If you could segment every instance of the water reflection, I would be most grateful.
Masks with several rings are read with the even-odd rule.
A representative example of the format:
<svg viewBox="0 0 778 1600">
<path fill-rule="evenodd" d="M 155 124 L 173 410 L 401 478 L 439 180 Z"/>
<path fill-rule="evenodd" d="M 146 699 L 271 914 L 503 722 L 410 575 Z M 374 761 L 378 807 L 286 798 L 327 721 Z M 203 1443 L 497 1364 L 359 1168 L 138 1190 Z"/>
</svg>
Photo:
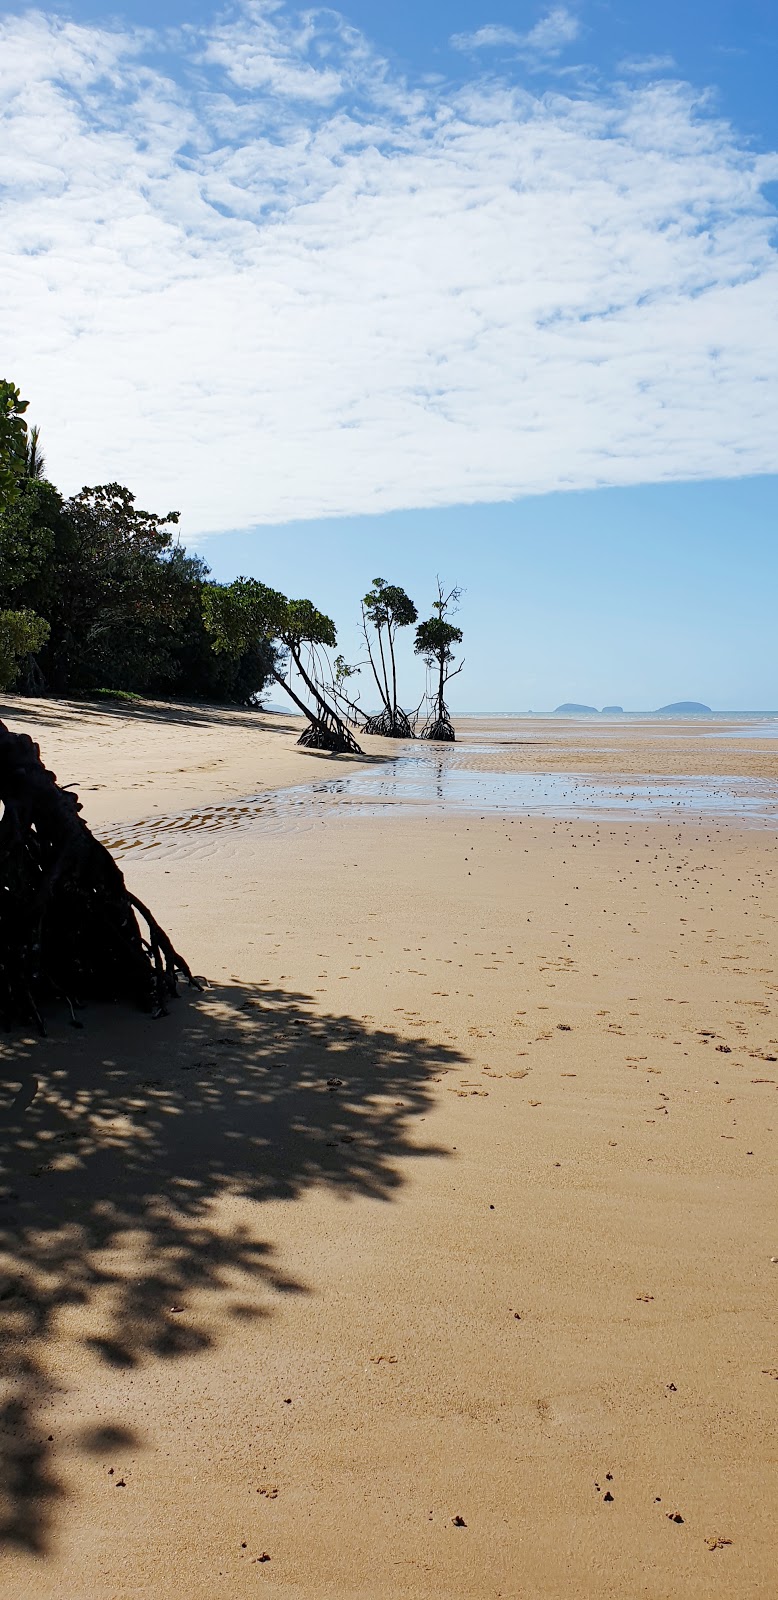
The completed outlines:
<svg viewBox="0 0 778 1600">
<path fill-rule="evenodd" d="M 604 820 L 615 817 L 638 820 L 680 818 L 704 822 L 713 818 L 770 827 L 778 827 L 778 784 L 767 779 L 690 777 L 664 780 L 649 776 L 625 779 L 556 772 L 492 772 L 460 768 L 446 752 L 413 752 L 377 769 L 259 795 L 236 802 L 142 821 L 127 830 L 103 832 L 104 841 L 119 859 L 131 851 L 216 847 L 216 835 L 249 829 L 267 833 L 311 828 L 325 815 L 388 816 L 399 811 L 493 814 L 497 813 Z"/>
</svg>

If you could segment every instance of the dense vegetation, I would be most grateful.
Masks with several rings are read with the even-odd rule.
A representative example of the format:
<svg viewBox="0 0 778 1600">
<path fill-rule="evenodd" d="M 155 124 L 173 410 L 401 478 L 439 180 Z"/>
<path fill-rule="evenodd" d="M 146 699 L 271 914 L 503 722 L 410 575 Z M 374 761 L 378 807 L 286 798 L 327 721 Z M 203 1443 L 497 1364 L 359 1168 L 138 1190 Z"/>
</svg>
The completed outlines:
<svg viewBox="0 0 778 1600">
<path fill-rule="evenodd" d="M 453 653 L 463 634 L 447 617 L 459 600 L 458 588 L 444 595 L 440 582 L 431 617 L 419 623 L 416 605 L 403 588 L 377 577 L 361 603 L 361 631 L 368 656 L 354 665 L 329 654 L 337 645 L 335 624 L 308 599 L 291 599 L 251 577 L 214 585 L 204 560 L 187 552 L 177 537 L 178 512 L 161 515 L 139 509 L 130 490 L 117 482 L 86 488 L 67 498 L 47 478 L 38 429 L 26 426 L 27 405 L 11 382 L 0 382 L 0 688 L 74 696 L 113 693 L 179 697 L 251 703 L 271 680 L 280 686 L 309 723 L 299 742 L 337 751 L 358 751 L 352 728 L 396 738 L 414 738 L 425 701 L 424 739 L 453 739 L 454 733 L 445 700 L 446 683 L 461 670 Z M 396 644 L 398 632 L 417 623 L 413 649 L 428 667 L 426 687 L 416 707 L 404 707 L 399 701 Z M 361 708 L 358 681 L 364 668 L 380 709 Z"/>
<path fill-rule="evenodd" d="M 0 385 L 0 687 L 75 696 L 105 690 L 247 702 L 269 681 L 275 658 L 268 642 L 259 639 L 243 650 L 215 652 L 203 620 L 202 598 L 210 573 L 201 558 L 188 554 L 176 537 L 177 512 L 159 516 L 139 509 L 130 490 L 116 483 L 86 489 L 67 499 L 43 476 L 44 466 L 36 430 L 27 431 L 23 416 L 25 405 L 9 383 Z"/>
<path fill-rule="evenodd" d="M 273 656 L 272 675 L 307 719 L 309 725 L 300 738 L 300 743 L 333 751 L 358 752 L 359 748 L 346 723 L 326 693 L 326 678 L 321 651 L 336 645 L 336 632 L 332 620 L 314 607 L 309 600 L 292 600 L 254 579 L 241 577 L 228 586 L 209 585 L 203 596 L 204 618 L 216 652 L 233 653 L 269 641 Z M 301 690 L 300 694 L 279 668 L 286 659 L 292 664 Z"/>
</svg>

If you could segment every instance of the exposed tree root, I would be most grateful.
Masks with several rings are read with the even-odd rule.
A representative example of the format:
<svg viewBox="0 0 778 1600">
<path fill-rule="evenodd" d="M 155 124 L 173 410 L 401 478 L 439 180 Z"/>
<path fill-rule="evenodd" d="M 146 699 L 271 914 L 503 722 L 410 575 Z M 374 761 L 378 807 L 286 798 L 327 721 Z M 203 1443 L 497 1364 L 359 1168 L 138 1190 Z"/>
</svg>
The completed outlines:
<svg viewBox="0 0 778 1600">
<path fill-rule="evenodd" d="M 397 708 L 396 713 L 385 707 L 380 714 L 368 718 L 364 725 L 364 732 L 371 734 L 391 738 L 411 739 L 415 737 L 415 729 L 414 724 L 402 708 Z"/>
<path fill-rule="evenodd" d="M 422 731 L 421 739 L 436 742 L 455 742 L 456 737 L 454 728 L 447 714 L 442 718 L 436 716 L 432 721 L 427 723 Z"/>
<path fill-rule="evenodd" d="M 329 721 L 323 718 L 315 722 L 310 722 L 298 739 L 298 744 L 310 748 L 323 749 L 335 753 L 343 753 L 362 754 L 361 748 L 346 725 L 338 719 Z"/>
<path fill-rule="evenodd" d="M 165 999 L 176 994 L 179 975 L 197 989 L 201 986 L 148 909 L 127 890 L 120 868 L 81 818 L 77 795 L 60 787 L 41 761 L 39 748 L 27 734 L 13 734 L 0 722 L 0 995 L 0 1016 L 8 1027 L 13 1022 L 32 1022 L 43 1032 L 42 1010 L 52 1001 L 65 1001 L 76 1024 L 75 1011 L 89 999 L 125 1000 L 157 1016 L 165 1013 Z"/>
<path fill-rule="evenodd" d="M 274 669 L 273 676 L 280 686 L 308 720 L 308 724 L 298 739 L 297 744 L 311 748 L 324 749 L 336 753 L 363 754 L 361 748 L 342 719 L 326 702 L 316 686 L 308 676 L 298 655 L 294 657 L 298 671 L 309 689 L 318 707 L 317 716 L 296 693 L 287 679 Z"/>
</svg>

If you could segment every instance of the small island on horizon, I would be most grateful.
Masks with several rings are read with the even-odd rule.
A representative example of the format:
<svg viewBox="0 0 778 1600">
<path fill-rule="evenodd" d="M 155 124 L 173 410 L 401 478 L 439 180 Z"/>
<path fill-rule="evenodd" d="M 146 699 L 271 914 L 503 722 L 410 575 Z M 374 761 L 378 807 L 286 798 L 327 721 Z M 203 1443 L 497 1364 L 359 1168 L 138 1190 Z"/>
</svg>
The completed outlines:
<svg viewBox="0 0 778 1600">
<path fill-rule="evenodd" d="M 553 714 L 624 714 L 624 708 L 620 705 L 604 705 L 600 713 L 597 707 L 571 702 L 565 702 L 556 707 Z M 654 714 L 693 713 L 712 713 L 712 708 L 705 704 L 693 701 L 680 701 L 659 707 Z"/>
</svg>

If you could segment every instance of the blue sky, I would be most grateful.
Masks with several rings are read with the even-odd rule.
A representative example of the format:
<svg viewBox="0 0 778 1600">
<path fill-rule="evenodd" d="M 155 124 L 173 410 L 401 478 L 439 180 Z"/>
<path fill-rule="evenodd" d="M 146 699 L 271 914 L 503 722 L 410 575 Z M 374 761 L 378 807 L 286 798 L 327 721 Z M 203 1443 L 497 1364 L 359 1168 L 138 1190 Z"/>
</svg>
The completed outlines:
<svg viewBox="0 0 778 1600">
<path fill-rule="evenodd" d="M 399 575 L 425 616 L 436 593 L 435 575 L 465 584 L 457 620 L 463 629 L 465 666 L 450 698 L 463 711 L 543 711 L 570 700 L 594 706 L 621 704 L 626 710 L 649 711 L 682 698 L 700 700 L 718 711 L 778 711 L 775 639 L 775 578 L 776 478 L 759 478 L 534 496 L 509 504 L 297 523 L 262 531 L 260 558 L 255 531 L 206 541 L 202 549 L 219 581 L 253 569 L 274 587 L 296 587 L 290 572 L 304 572 L 322 608 L 340 620 L 340 642 L 350 660 L 359 660 L 358 601 L 374 576 Z M 408 635 L 400 651 L 403 680 L 409 705 L 420 680 Z M 367 674 L 362 698 L 371 705 Z"/>
<path fill-rule="evenodd" d="M 772 646 L 778 500 L 777 12 L 772 0 L 534 4 L 381 4 L 360 0 L 325 12 L 258 0 L 226 7 L 138 2 L 122 9 L 76 4 L 28 10 L 0 3 L 0 349 L 43 429 L 51 473 L 64 489 L 118 477 L 155 509 L 181 508 L 183 537 L 205 553 L 219 579 L 249 571 L 292 593 L 307 592 L 336 618 L 347 654 L 354 655 L 358 598 L 376 574 L 404 583 L 425 610 L 436 572 L 461 585 L 467 664 L 451 698 L 460 709 L 543 709 L 565 698 L 649 709 L 670 698 L 700 698 L 721 710 L 778 708 L 778 664 Z"/>
</svg>

